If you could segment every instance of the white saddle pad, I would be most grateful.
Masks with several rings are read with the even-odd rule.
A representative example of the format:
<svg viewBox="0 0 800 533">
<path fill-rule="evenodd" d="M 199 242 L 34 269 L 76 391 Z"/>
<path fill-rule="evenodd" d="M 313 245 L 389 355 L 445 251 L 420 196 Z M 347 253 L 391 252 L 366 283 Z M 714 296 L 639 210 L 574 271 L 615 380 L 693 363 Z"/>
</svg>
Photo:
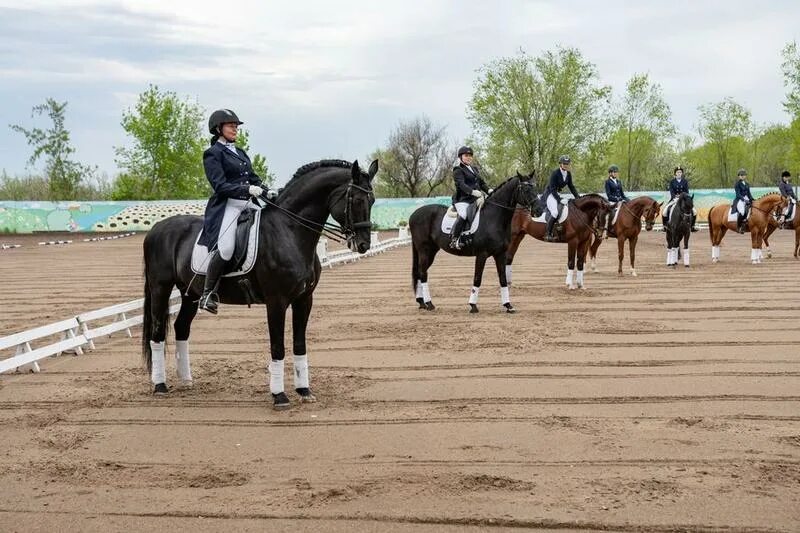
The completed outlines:
<svg viewBox="0 0 800 533">
<path fill-rule="evenodd" d="M 790 208 L 793 207 L 791 217 L 787 217 L 785 220 L 786 222 L 790 222 L 794 220 L 797 215 L 797 207 L 796 202 L 793 198 L 789 198 L 790 203 L 782 212 L 785 216 Z"/>
<path fill-rule="evenodd" d="M 668 202 L 662 207 L 661 212 L 661 216 L 666 219 L 669 220 L 672 209 L 676 203 L 672 202 Z"/>
<path fill-rule="evenodd" d="M 250 229 L 247 242 L 247 253 L 244 261 L 239 270 L 224 274 L 224 277 L 234 277 L 243 275 L 248 273 L 252 270 L 258 250 L 261 210 L 256 210 L 254 222 Z M 202 233 L 202 229 L 195 242 L 191 260 L 191 267 L 194 273 L 201 275 L 205 275 L 208 262 L 209 252 L 206 246 L 197 243 Z"/>
<path fill-rule="evenodd" d="M 457 212 L 453 206 L 451 205 L 445 214 L 442 220 L 441 227 L 442 232 L 449 234 L 457 219 Z M 481 210 L 479 208 L 469 229 L 463 233 L 466 234 L 471 234 L 477 231 L 479 225 Z"/>
<path fill-rule="evenodd" d="M 731 213 L 731 208 L 729 205 L 728 210 L 728 216 L 727 221 L 730 222 L 734 223 L 738 223 L 738 210 L 734 209 L 733 213 L 732 211 Z M 750 215 L 752 212 L 752 207 L 751 209 L 748 213 L 746 218 L 745 221 L 749 220 Z"/>
<path fill-rule="evenodd" d="M 562 209 L 561 214 L 559 218 L 558 223 L 563 223 L 567 219 L 568 215 L 569 205 L 565 204 Z M 546 223 L 547 211 L 546 209 L 540 216 L 536 218 L 532 217 L 533 222 Z"/>
</svg>

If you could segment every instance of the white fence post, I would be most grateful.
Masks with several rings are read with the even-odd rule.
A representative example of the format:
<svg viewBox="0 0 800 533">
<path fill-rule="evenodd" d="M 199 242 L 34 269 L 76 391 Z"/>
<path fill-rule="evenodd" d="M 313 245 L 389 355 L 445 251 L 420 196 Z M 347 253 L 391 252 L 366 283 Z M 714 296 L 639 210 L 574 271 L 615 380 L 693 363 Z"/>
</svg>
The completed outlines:
<svg viewBox="0 0 800 533">
<path fill-rule="evenodd" d="M 375 231 L 371 231 L 371 241 L 370 246 L 373 247 L 377 246 L 380 244 L 379 237 L 379 232 Z"/>
<path fill-rule="evenodd" d="M 323 266 L 327 263 L 328 259 L 328 255 L 327 248 L 328 240 L 325 238 L 320 238 L 317 244 L 316 251 L 318 257 L 320 261 Z"/>
<path fill-rule="evenodd" d="M 409 236 L 408 230 L 408 226 L 400 226 L 398 229 L 398 239 L 407 239 Z"/>
<path fill-rule="evenodd" d="M 17 368 L 17 370 L 24 370 L 29 368 L 33 373 L 40 373 L 40 368 L 37 362 L 33 360 L 33 362 L 23 365 Z M 27 342 L 22 345 L 18 345 L 16 349 L 15 357 L 19 356 L 32 351 L 30 344 Z"/>
</svg>

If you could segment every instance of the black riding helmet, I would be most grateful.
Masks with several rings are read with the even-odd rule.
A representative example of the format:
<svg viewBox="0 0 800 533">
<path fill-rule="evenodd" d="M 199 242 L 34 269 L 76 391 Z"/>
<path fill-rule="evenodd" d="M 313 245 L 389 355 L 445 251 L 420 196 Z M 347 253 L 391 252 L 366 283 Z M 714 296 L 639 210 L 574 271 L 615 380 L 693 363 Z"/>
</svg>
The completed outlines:
<svg viewBox="0 0 800 533">
<path fill-rule="evenodd" d="M 616 165 L 612 165 L 608 167 L 608 173 L 619 172 L 619 167 Z"/>
<path fill-rule="evenodd" d="M 782 172 L 781 175 L 782 178 L 787 178 L 791 177 L 790 171 L 786 170 Z"/>
<path fill-rule="evenodd" d="M 678 166 L 674 168 L 673 175 L 678 171 L 685 172 L 683 168 L 680 166 Z"/>
<path fill-rule="evenodd" d="M 744 168 L 740 168 L 737 173 L 737 177 L 746 176 L 747 176 L 747 172 Z"/>
<path fill-rule="evenodd" d="M 212 113 L 209 119 L 209 132 L 213 135 L 218 135 L 221 133 L 220 126 L 226 123 L 235 123 L 239 125 L 243 124 L 243 122 L 239 120 L 237 115 L 229 109 L 219 109 Z"/>
<path fill-rule="evenodd" d="M 474 155 L 473 151 L 470 147 L 466 146 L 463 146 L 458 149 L 457 156 L 459 158 L 463 155 L 467 154 L 468 155 Z"/>
<path fill-rule="evenodd" d="M 571 161 L 570 157 L 566 155 L 562 155 L 559 159 L 559 164 L 569 164 L 572 162 Z"/>
</svg>

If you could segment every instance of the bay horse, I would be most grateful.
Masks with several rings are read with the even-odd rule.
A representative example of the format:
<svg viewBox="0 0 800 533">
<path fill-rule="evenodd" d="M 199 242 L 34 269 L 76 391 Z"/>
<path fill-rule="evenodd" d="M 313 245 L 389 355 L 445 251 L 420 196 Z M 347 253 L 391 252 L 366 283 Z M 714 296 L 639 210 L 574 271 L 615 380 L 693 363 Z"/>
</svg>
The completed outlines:
<svg viewBox="0 0 800 533">
<path fill-rule="evenodd" d="M 473 284 L 469 298 L 470 314 L 479 312 L 477 304 L 485 263 L 489 257 L 493 257 L 496 266 L 501 289 L 501 303 L 507 313 L 513 313 L 506 277 L 506 256 L 511 234 L 510 230 L 512 217 L 523 206 L 528 207 L 537 198 L 532 180 L 534 173 L 524 177 L 518 173 L 500 185 L 487 197 L 479 215 L 479 225 L 469 244 L 458 250 L 450 247 L 451 236 L 442 230 L 442 222 L 448 207 L 436 204 L 422 206 L 412 213 L 409 219 L 409 226 L 412 238 L 412 285 L 419 308 L 431 311 L 435 309 L 430 293 L 428 282 L 428 271 L 440 249 L 457 256 L 475 256 Z"/>
<path fill-rule="evenodd" d="M 575 289 L 577 282 L 577 287 L 584 288 L 584 265 L 592 236 L 598 236 L 602 231 L 602 226 L 598 223 L 598 219 L 603 219 L 602 215 L 611 211 L 611 205 L 601 196 L 597 194 L 587 194 L 568 201 L 569 209 L 566 220 L 562 223 L 563 231 L 554 242 L 567 243 L 567 274 L 565 282 L 569 289 Z M 507 253 L 507 279 L 511 279 L 513 259 L 522 241 L 526 234 L 545 243 L 546 223 L 533 218 L 530 211 L 520 210 L 514 214 L 511 226 L 511 241 Z"/>
<path fill-rule="evenodd" d="M 618 244 L 618 275 L 623 276 L 622 267 L 624 256 L 624 246 L 627 239 L 629 246 L 631 270 L 631 276 L 637 276 L 635 268 L 635 249 L 641 229 L 641 218 L 645 219 L 645 230 L 651 231 L 662 204 L 648 196 L 640 196 L 629 201 L 620 203 L 617 218 L 613 225 L 613 232 Z M 596 259 L 597 251 L 604 240 L 594 235 L 589 249 L 590 254 L 592 271 L 597 272 Z M 613 211 L 607 215 L 613 217 Z"/>
<path fill-rule="evenodd" d="M 302 402 L 316 401 L 309 386 L 306 344 L 306 330 L 312 306 L 312 296 L 320 278 L 320 264 L 315 247 L 330 215 L 339 224 L 340 232 L 353 252 L 365 253 L 370 247 L 371 213 L 374 197 L 371 183 L 378 170 L 378 162 L 374 160 L 365 174 L 356 161 L 323 160 L 300 167 L 273 203 L 268 201 L 262 210 L 259 227 L 259 241 L 254 268 L 243 277 L 221 278 L 218 293 L 221 303 L 233 305 L 266 304 L 271 359 L 269 364 L 270 388 L 275 409 L 289 408 L 289 400 L 283 390 L 284 336 L 286 310 L 291 305 L 292 317 L 295 389 Z M 167 394 L 164 353 L 169 316 L 169 298 L 174 286 L 181 291 L 181 306 L 174 323 L 179 380 L 191 383 L 188 344 L 191 324 L 198 310 L 198 302 L 206 276 L 193 274 L 190 264 L 195 241 L 203 226 L 203 217 L 179 214 L 156 223 L 144 238 L 144 292 L 142 344 L 143 361 L 151 374 L 155 394 Z M 249 291 L 242 287 L 241 278 L 250 283 Z"/>
<path fill-rule="evenodd" d="M 774 222 L 773 216 L 775 212 L 786 208 L 789 201 L 778 193 L 769 193 L 753 201 L 750 214 L 745 226 L 751 233 L 751 264 L 760 264 L 763 257 L 761 249 L 770 221 Z M 728 222 L 731 205 L 726 203 L 713 206 L 708 214 L 709 231 L 712 248 L 712 263 L 717 263 L 720 259 L 720 244 L 728 229 L 737 232 L 737 221 Z"/>
<path fill-rule="evenodd" d="M 787 221 L 786 226 L 782 229 L 794 230 L 795 236 L 795 242 L 793 250 L 793 255 L 795 259 L 800 259 L 800 214 L 796 213 L 799 206 L 795 205 L 795 213 L 792 221 Z M 764 236 L 764 246 L 766 247 L 767 257 L 772 257 L 772 253 L 768 239 L 780 226 L 774 218 L 770 218 L 766 232 Z"/>
<path fill-rule="evenodd" d="M 690 252 L 688 244 L 691 236 L 692 221 L 693 215 L 693 196 L 683 191 L 676 199 L 674 204 L 669 214 L 669 218 L 665 220 L 664 226 L 667 248 L 666 264 L 669 268 L 677 266 L 680 252 L 680 243 L 683 239 L 683 259 L 685 268 L 689 268 L 690 264 Z"/>
</svg>

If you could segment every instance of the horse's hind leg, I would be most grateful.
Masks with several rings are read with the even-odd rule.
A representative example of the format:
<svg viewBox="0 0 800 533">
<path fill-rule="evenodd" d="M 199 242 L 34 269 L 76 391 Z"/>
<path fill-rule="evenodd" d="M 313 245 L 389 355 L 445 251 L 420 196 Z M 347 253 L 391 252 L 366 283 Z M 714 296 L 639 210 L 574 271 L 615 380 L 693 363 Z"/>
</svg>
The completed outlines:
<svg viewBox="0 0 800 533">
<path fill-rule="evenodd" d="M 182 386 L 192 386 L 193 381 L 191 371 L 191 365 L 189 351 L 189 339 L 191 323 L 196 315 L 198 308 L 198 301 L 190 296 L 183 295 L 180 309 L 174 322 L 174 329 L 176 341 L 176 363 L 178 380 Z"/>
<path fill-rule="evenodd" d="M 269 386 L 273 399 L 273 408 L 277 410 L 287 409 L 290 405 L 289 400 L 284 391 L 284 366 L 285 348 L 284 344 L 286 312 L 287 306 L 285 302 L 279 300 L 267 302 L 267 316 L 271 357 L 268 369 L 270 378 Z"/>
<path fill-rule="evenodd" d="M 601 244 L 602 244 L 603 240 L 593 236 L 592 239 L 592 243 L 589 250 L 591 271 L 592 269 L 593 273 L 598 271 L 596 264 L 596 259 L 597 253 Z"/>
<path fill-rule="evenodd" d="M 431 311 L 435 310 L 435 306 L 432 302 L 431 296 L 428 284 L 428 270 L 433 263 L 438 249 L 429 248 L 422 248 L 418 253 L 418 279 L 416 288 L 418 301 L 421 297 L 420 309 Z"/>
<path fill-rule="evenodd" d="M 159 395 L 167 394 L 168 390 L 166 383 L 165 343 L 169 317 L 169 300 L 173 285 L 155 284 L 150 286 L 150 312 L 152 319 L 150 330 L 151 368 L 151 380 L 154 386 L 154 394 Z"/>
<path fill-rule="evenodd" d="M 293 354 L 294 380 L 295 390 L 300 396 L 302 402 L 310 403 L 317 401 L 310 389 L 310 383 L 308 367 L 308 359 L 306 345 L 306 330 L 313 302 L 313 297 L 310 292 L 306 297 L 297 300 L 292 303 Z"/>
<path fill-rule="evenodd" d="M 691 231 L 689 231 L 684 235 L 683 242 L 683 262 L 685 267 L 688 268 L 690 267 L 690 251 L 688 245 L 689 239 L 691 235 Z"/>
<path fill-rule="evenodd" d="M 618 275 L 621 276 L 623 275 L 622 267 L 624 259 L 624 250 L 625 238 L 620 235 L 617 239 L 618 243 Z M 633 256 L 631 259 L 633 267 Z"/>
<path fill-rule="evenodd" d="M 512 265 L 514 257 L 525 235 L 525 232 L 518 232 L 517 234 L 513 235 L 508 249 L 505 255 L 505 272 L 506 282 L 509 287 L 512 283 Z"/>
<path fill-rule="evenodd" d="M 476 255 L 473 283 L 471 290 L 469 299 L 470 313 L 478 313 L 479 311 L 477 305 L 480 287 L 482 282 L 482 276 L 488 256 L 483 253 Z"/>
</svg>

